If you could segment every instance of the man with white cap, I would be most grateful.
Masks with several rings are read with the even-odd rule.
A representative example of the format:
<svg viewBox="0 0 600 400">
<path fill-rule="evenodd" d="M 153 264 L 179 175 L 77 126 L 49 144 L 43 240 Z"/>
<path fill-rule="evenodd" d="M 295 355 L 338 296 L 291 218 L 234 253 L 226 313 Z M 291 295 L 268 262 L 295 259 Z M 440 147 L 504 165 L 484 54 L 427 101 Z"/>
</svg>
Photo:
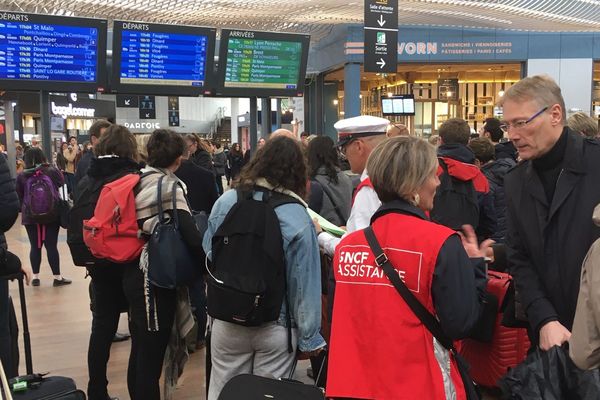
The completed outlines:
<svg viewBox="0 0 600 400">
<path fill-rule="evenodd" d="M 346 157 L 353 173 L 361 174 L 361 181 L 355 192 L 351 211 L 346 228 L 348 233 L 365 228 L 369 226 L 371 217 L 382 204 L 374 190 L 365 168 L 369 156 L 374 148 L 381 142 L 386 139 L 386 131 L 390 123 L 387 119 L 371 116 L 359 116 L 338 121 L 334 126 L 338 133 L 338 146 Z M 319 244 L 329 256 L 333 256 L 335 248 L 341 239 L 337 238 L 326 232 L 320 232 L 320 226 L 317 226 Z"/>
</svg>

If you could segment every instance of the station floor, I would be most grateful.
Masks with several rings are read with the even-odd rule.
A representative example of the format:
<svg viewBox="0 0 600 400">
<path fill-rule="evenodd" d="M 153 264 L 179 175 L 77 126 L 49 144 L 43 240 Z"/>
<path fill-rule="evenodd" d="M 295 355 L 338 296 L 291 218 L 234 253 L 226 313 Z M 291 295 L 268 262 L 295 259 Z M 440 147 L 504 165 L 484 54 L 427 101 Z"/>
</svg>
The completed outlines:
<svg viewBox="0 0 600 400">
<path fill-rule="evenodd" d="M 66 231 L 61 229 L 59 236 L 59 248 L 62 275 L 74 281 L 71 285 L 60 287 L 52 287 L 53 278 L 45 254 L 43 254 L 39 287 L 26 286 L 25 290 L 32 347 L 33 368 L 35 372 L 41 373 L 48 372 L 52 375 L 72 377 L 80 390 L 86 390 L 88 378 L 87 369 L 87 353 L 91 322 L 88 287 L 90 279 L 85 279 L 85 269 L 73 265 L 66 241 Z M 179 381 L 173 400 L 194 400 L 205 399 L 205 349 L 192 353 Z M 130 349 L 130 340 L 113 344 L 108 369 L 109 394 L 123 400 L 129 399 L 126 381 L 127 366 Z M 28 263 L 29 244 L 25 230 L 19 220 L 6 235 L 10 250 L 19 256 L 23 263 Z M 13 299 L 19 325 L 21 327 L 21 317 L 17 282 L 10 282 L 10 293 Z M 309 366 L 309 361 L 299 361 L 294 378 L 306 383 L 310 383 L 305 371 Z M 19 333 L 20 359 L 20 373 L 25 374 L 25 354 L 23 348 L 22 329 Z M 119 332 L 127 332 L 126 314 L 122 314 L 119 328 Z M 496 396 L 484 395 L 485 400 L 495 400 Z"/>
</svg>

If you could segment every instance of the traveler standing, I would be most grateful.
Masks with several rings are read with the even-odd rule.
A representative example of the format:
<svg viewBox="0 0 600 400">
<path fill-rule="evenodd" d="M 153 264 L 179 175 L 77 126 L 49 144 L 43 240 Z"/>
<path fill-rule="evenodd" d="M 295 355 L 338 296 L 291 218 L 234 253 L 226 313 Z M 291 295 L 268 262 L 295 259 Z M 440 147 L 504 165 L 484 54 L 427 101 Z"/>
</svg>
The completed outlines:
<svg viewBox="0 0 600 400">
<path fill-rule="evenodd" d="M 283 245 L 282 252 L 285 274 L 284 295 L 288 298 L 274 312 L 279 315 L 275 321 L 267 321 L 258 326 L 243 326 L 214 318 L 212 323 L 211 346 L 212 363 L 208 399 L 216 400 L 225 384 L 235 376 L 245 373 L 271 377 L 281 377 L 289 375 L 296 356 L 295 348 L 315 356 L 326 345 L 320 334 L 321 306 L 320 298 L 321 288 L 318 244 L 312 222 L 306 210 L 306 204 L 302 199 L 305 194 L 307 179 L 306 166 L 299 142 L 286 137 L 277 137 L 269 140 L 261 151 L 256 154 L 241 174 L 238 189 L 244 192 L 251 192 L 255 201 L 271 195 L 270 191 L 281 193 L 293 198 L 295 202 L 277 206 L 274 210 L 279 223 Z M 236 204 L 243 204 L 244 200 L 238 200 L 238 190 L 230 190 L 218 199 L 209 218 L 208 228 L 204 236 L 203 245 L 205 251 L 214 262 L 213 238 L 225 221 L 228 214 Z"/>
<path fill-rule="evenodd" d="M 215 176 L 218 189 L 219 195 L 223 194 L 224 190 L 222 181 L 223 177 L 226 173 L 227 161 L 227 156 L 224 151 L 219 142 L 212 142 L 215 149 L 213 156 L 213 160 L 215 172 Z"/>
<path fill-rule="evenodd" d="M 570 337 L 580 285 L 581 265 L 593 242 L 600 237 L 600 227 L 595 226 L 590 217 L 600 200 L 600 144 L 596 140 L 586 139 L 566 126 L 566 110 L 560 87 L 549 76 L 534 76 L 525 78 L 510 87 L 500 101 L 504 117 L 501 126 L 516 147 L 523 162 L 506 174 L 505 182 L 508 216 L 507 244 L 508 268 L 514 279 L 518 300 L 523 307 L 529 323 L 532 342 L 543 350 L 562 345 Z"/>
<path fill-rule="evenodd" d="M 208 170 L 213 171 L 212 157 L 202 140 L 197 135 L 193 134 L 188 134 L 185 138 L 190 154 L 189 159 L 195 164 L 200 167 L 204 168 Z"/>
<path fill-rule="evenodd" d="M 91 125 L 88 131 L 90 139 L 90 143 L 93 150 L 100 139 L 102 135 L 111 124 L 111 123 L 105 120 L 98 120 Z M 92 160 L 95 155 L 93 151 L 88 151 L 83 153 L 79 161 L 75 174 L 75 186 L 77 187 L 79 182 L 82 178 L 86 176 L 87 172 Z"/>
<path fill-rule="evenodd" d="M 244 164 L 244 157 L 242 152 L 238 143 L 234 143 L 231 148 L 228 155 L 229 161 L 230 171 L 231 169 L 230 175 L 232 181 L 236 181 L 239 175 Z"/>
<path fill-rule="evenodd" d="M 493 208 L 493 199 L 489 192 L 489 183 L 481 171 L 474 165 L 475 157 L 473 153 L 467 146 L 470 136 L 470 128 L 466 121 L 459 118 L 451 118 L 443 123 L 439 129 L 441 144 L 437 150 L 440 167 L 438 171 L 441 183 L 436 195 L 433 209 L 431 211 L 431 219 L 436 222 L 455 230 L 460 230 L 463 225 L 468 224 L 474 228 L 481 239 L 490 238 L 496 230 L 496 217 Z"/>
<path fill-rule="evenodd" d="M 91 279 L 91 293 L 93 293 L 92 324 L 88 350 L 88 371 L 89 379 L 87 393 L 89 400 L 102 400 L 113 399 L 107 393 L 107 365 L 110 355 L 110 348 L 116 334 L 121 313 L 129 309 L 123 287 L 123 277 L 126 265 L 98 259 L 94 264 L 86 267 Z M 80 180 L 75 194 L 74 205 L 71 214 L 70 229 L 82 229 L 83 221 L 92 217 L 103 186 L 126 175 L 139 173 L 140 167 L 137 161 L 137 144 L 135 138 L 127 128 L 119 125 L 111 125 L 103 129 L 102 137 L 96 141 L 94 149 L 95 157 L 89 157 L 89 164 L 85 166 L 86 174 Z"/>
<path fill-rule="evenodd" d="M 66 161 L 65 175 L 67 186 L 68 192 L 70 195 L 73 193 L 75 182 L 75 159 L 77 155 L 78 151 L 76 140 L 74 137 L 71 137 L 67 145 L 67 149 L 63 150 L 62 153 Z"/>
<path fill-rule="evenodd" d="M 495 151 L 493 143 L 488 139 L 484 137 L 479 137 L 470 141 L 468 146 L 473 152 L 476 158 L 476 164 L 487 178 L 490 186 L 490 193 L 493 198 L 493 207 L 495 214 L 496 224 L 496 229 L 490 237 L 497 243 L 504 243 L 505 239 L 507 226 L 506 219 L 506 198 L 504 186 L 504 178 L 507 172 L 517 164 L 512 158 L 501 158 L 497 160 L 494 159 Z"/>
<path fill-rule="evenodd" d="M 349 177 L 345 173 L 340 170 L 337 152 L 332 139 L 326 136 L 318 136 L 309 142 L 307 152 L 309 176 L 312 182 L 316 182 L 321 188 L 322 207 L 318 210 L 313 210 L 327 220 L 338 226 L 345 226 L 349 217 L 350 213 L 352 197 L 352 183 Z M 311 191 L 311 199 L 313 194 Z"/>
<path fill-rule="evenodd" d="M 60 269 L 60 258 L 57 246 L 59 229 L 60 229 L 58 208 L 59 200 L 58 190 L 64 183 L 64 179 L 61 173 L 56 168 L 49 166 L 42 150 L 36 147 L 32 147 L 26 151 L 24 158 L 26 170 L 17 177 L 16 188 L 21 203 L 22 223 L 26 229 L 30 244 L 30 261 L 34 275 L 32 281 L 33 286 L 40 286 L 39 274 L 42 258 L 42 245 L 46 248 L 47 258 L 54 276 L 53 286 L 69 285 L 72 281 L 61 276 Z"/>
<path fill-rule="evenodd" d="M 18 273 L 21 268 L 25 274 L 26 283 L 29 284 L 31 277 L 31 269 L 24 264 L 21 266 L 19 260 L 15 255 L 8 252 L 8 245 L 4 234 L 12 227 L 18 217 L 19 209 L 19 199 L 15 187 L 15 181 L 11 176 L 6 157 L 0 154 L 0 360 L 9 379 L 19 374 L 14 368 L 17 360 L 13 359 L 11 345 L 17 338 L 12 337 L 10 329 L 9 318 L 10 309 L 8 285 L 8 281 L 1 276 Z"/>
<path fill-rule="evenodd" d="M 440 344 L 390 283 L 382 268 L 377 265 L 363 229 L 347 235 L 336 248 L 334 259 L 336 287 L 330 347 L 327 396 L 362 399 L 465 399 L 465 391 L 454 356 Z M 371 154 L 367 166 L 373 187 L 383 204 L 372 217 L 371 227 L 385 254 L 410 291 L 429 312 L 437 317 L 444 332 L 453 340 L 464 338 L 478 320 L 486 283 L 484 256 L 488 241 L 479 248 L 473 229 L 467 229 L 462 240 L 453 230 L 429 221 L 426 212 L 432 209 L 435 192 L 440 182 L 437 175 L 438 163 L 434 147 L 419 138 L 405 136 L 390 139 L 376 147 Z"/>
<path fill-rule="evenodd" d="M 159 380 L 162 372 L 163 360 L 174 322 L 177 309 L 177 289 L 165 289 L 154 286 L 147 281 L 147 262 L 142 251 L 140 265 L 127 265 L 124 274 L 124 290 L 130 309 L 130 329 L 132 344 L 128 370 L 128 390 L 132 400 L 160 400 Z M 198 268 L 201 269 L 205 255 L 202 249 L 202 237 L 196 226 L 184 194 L 185 186 L 174 174 L 180 166 L 187 145 L 181 135 L 169 130 L 160 129 L 153 132 L 147 144 L 148 164 L 142 171 L 143 176 L 136 190 L 135 201 L 138 224 L 144 235 L 152 235 L 155 227 L 159 222 L 157 196 L 157 185 L 162 176 L 162 206 L 168 218 L 172 218 L 176 212 L 182 238 L 198 261 Z M 175 202 L 177 210 L 173 210 L 172 186 L 177 185 Z M 152 307 L 155 313 L 147 313 L 148 307 Z"/>
<path fill-rule="evenodd" d="M 348 233 L 367 227 L 373 214 L 381 204 L 373 188 L 366 169 L 367 160 L 372 150 L 380 143 L 386 139 L 386 132 L 390 120 L 372 116 L 359 116 L 338 121 L 334 126 L 338 132 L 338 146 L 349 161 L 352 173 L 361 174 L 360 183 L 356 189 L 352 201 L 352 208 L 346 225 Z M 318 236 L 319 244 L 327 255 L 333 256 L 336 245 L 341 241 L 327 232 L 320 232 Z M 316 229 L 321 231 L 320 227 Z"/>
<path fill-rule="evenodd" d="M 209 171 L 196 165 L 188 159 L 190 152 L 186 149 L 182 162 L 175 174 L 186 186 L 189 204 L 193 212 L 197 212 L 204 211 L 208 216 L 214 204 L 219 196 L 213 174 Z M 206 312 L 206 292 L 205 281 L 203 275 L 199 274 L 198 278 L 188 286 L 191 303 L 194 309 L 194 313 L 198 326 L 198 334 L 196 338 L 196 349 L 204 348 L 207 317 Z"/>
</svg>

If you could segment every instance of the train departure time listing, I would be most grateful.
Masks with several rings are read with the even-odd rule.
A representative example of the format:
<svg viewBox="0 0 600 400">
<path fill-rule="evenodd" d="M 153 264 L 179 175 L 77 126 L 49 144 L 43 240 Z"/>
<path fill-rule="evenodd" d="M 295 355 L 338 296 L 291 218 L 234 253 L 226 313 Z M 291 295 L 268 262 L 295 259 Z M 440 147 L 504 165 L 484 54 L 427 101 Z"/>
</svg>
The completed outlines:
<svg viewBox="0 0 600 400">
<path fill-rule="evenodd" d="M 98 36 L 99 32 L 97 28 L 26 22 L 0 21 L 0 79 L 78 82 L 95 82 L 97 78 Z"/>
</svg>

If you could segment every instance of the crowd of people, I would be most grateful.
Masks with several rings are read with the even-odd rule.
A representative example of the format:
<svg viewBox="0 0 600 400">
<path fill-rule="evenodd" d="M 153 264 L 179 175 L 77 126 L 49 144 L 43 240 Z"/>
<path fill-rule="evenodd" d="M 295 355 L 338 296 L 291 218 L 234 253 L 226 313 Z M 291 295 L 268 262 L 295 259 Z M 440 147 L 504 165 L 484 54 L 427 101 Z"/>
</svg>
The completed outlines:
<svg viewBox="0 0 600 400">
<path fill-rule="evenodd" d="M 160 128 L 142 139 L 122 126 L 99 120 L 90 128 L 90 145 L 79 151 L 75 137 L 64 143 L 52 166 L 38 147 L 24 151 L 24 171 L 11 181 L 4 157 L 0 157 L 0 230 L 8 231 L 20 212 L 31 246 L 29 263 L 17 260 L 0 234 L 0 264 L 5 271 L 23 270 L 34 286 L 40 285 L 41 248 L 45 246 L 56 287 L 71 283 L 61 275 L 57 241 L 61 220 L 59 189 L 66 184 L 74 204 L 67 224 L 74 263 L 85 266 L 91 278 L 93 308 L 88 357 L 88 397 L 92 400 L 110 400 L 106 367 L 121 312 L 128 312 L 132 344 L 126 381 L 131 399 L 160 400 L 163 366 L 178 363 L 182 341 L 195 323 L 194 348 L 208 347 L 207 397 L 216 400 L 232 378 L 243 373 L 275 378 L 288 377 L 300 356 L 310 357 L 314 382 L 324 388 L 329 399 L 474 399 L 475 387 L 452 343 L 471 337 L 485 310 L 488 269 L 511 273 L 516 287 L 509 318 L 526 326 L 533 350 L 546 351 L 569 342 L 571 359 L 582 369 L 599 368 L 600 298 L 594 288 L 598 256 L 600 185 L 598 123 L 581 112 L 568 117 L 559 86 L 545 75 L 522 79 L 507 90 L 501 100 L 502 119 L 488 118 L 475 136 L 464 119 L 448 118 L 429 141 L 413 135 L 407 127 L 375 116 L 360 116 L 337 121 L 338 143 L 324 135 L 301 135 L 282 129 L 259 141 L 256 149 L 242 152 L 239 143 L 226 150 L 218 143 Z M 131 176 L 137 177 L 131 192 L 139 252 L 125 261 L 91 252 L 85 230 L 108 184 L 113 187 Z M 173 286 L 159 284 L 154 238 L 168 222 L 175 225 L 193 270 L 193 278 Z M 6 283 L 0 284 L 0 355 L 5 366 L 11 364 L 4 321 L 8 308 Z M 340 234 L 308 212 L 315 212 L 345 233 Z M 172 265 L 188 265 L 177 256 Z"/>
</svg>

